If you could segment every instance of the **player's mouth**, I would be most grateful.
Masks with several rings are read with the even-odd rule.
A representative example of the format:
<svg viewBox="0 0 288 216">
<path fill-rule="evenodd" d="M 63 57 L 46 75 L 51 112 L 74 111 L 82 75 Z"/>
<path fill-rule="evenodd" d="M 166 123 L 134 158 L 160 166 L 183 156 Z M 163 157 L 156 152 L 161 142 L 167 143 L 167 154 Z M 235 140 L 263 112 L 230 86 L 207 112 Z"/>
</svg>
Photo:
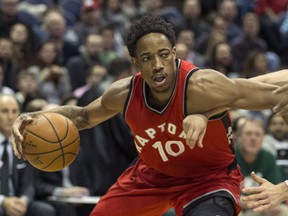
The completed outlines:
<svg viewBox="0 0 288 216">
<path fill-rule="evenodd" d="M 166 78 L 166 76 L 162 75 L 156 75 L 153 79 L 157 86 L 161 86 L 165 84 Z"/>
</svg>

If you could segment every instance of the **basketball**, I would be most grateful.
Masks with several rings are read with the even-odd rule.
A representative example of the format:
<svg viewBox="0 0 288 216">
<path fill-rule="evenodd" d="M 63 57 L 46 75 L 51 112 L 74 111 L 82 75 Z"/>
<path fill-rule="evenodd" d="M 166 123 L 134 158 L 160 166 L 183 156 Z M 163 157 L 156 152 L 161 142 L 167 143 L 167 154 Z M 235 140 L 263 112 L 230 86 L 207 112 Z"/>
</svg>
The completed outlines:
<svg viewBox="0 0 288 216">
<path fill-rule="evenodd" d="M 78 130 L 72 121 L 66 117 L 60 114 L 56 113 L 42 113 L 37 115 L 30 124 L 26 126 L 22 134 L 24 139 L 22 145 L 23 151 L 23 155 L 31 165 L 38 169 L 43 171 L 52 172 L 61 170 L 71 164 L 77 155 L 80 147 L 80 139 Z"/>
</svg>

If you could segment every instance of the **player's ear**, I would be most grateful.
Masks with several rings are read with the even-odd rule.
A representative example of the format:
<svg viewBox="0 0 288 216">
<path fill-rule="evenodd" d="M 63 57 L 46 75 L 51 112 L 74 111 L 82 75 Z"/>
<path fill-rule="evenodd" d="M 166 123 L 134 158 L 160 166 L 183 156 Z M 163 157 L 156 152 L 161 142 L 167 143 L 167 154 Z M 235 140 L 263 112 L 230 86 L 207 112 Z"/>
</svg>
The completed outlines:
<svg viewBox="0 0 288 216">
<path fill-rule="evenodd" d="M 136 68 L 139 69 L 139 65 L 137 59 L 135 57 L 131 57 L 131 61 Z"/>
<path fill-rule="evenodd" d="M 176 58 L 176 46 L 175 46 L 172 48 L 172 52 L 175 58 Z"/>
</svg>

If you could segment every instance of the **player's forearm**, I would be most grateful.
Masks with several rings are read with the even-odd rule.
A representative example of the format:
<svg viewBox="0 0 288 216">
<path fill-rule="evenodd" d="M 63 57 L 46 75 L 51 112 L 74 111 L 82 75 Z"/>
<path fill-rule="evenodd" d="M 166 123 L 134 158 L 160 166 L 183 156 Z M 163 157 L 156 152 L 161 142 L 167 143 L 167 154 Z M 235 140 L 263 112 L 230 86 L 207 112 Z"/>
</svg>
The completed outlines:
<svg viewBox="0 0 288 216">
<path fill-rule="evenodd" d="M 288 83 L 288 71 L 287 69 L 283 69 L 285 70 L 282 70 L 274 72 L 268 74 L 262 75 L 255 77 L 249 79 L 254 81 L 261 82 L 269 84 L 277 85 L 278 86 L 282 86 Z"/>
<path fill-rule="evenodd" d="M 74 122 L 75 126 L 80 130 L 81 130 L 92 127 L 91 126 L 91 122 L 90 124 L 89 118 L 87 114 L 86 109 L 85 107 L 82 107 L 70 105 L 64 105 L 66 106 L 61 106 L 54 108 L 50 110 L 41 111 L 29 113 L 30 116 L 34 117 L 42 113 L 49 112 L 53 112 L 61 114 L 67 117 Z"/>
</svg>

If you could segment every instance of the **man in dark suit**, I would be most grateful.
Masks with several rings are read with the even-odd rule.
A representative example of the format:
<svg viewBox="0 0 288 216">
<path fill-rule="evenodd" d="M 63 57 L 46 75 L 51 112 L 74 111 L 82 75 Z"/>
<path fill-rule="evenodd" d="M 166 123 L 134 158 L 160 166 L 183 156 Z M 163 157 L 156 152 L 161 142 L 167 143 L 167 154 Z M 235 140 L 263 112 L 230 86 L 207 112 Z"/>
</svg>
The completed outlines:
<svg viewBox="0 0 288 216">
<path fill-rule="evenodd" d="M 55 210 L 50 204 L 34 200 L 35 191 L 34 189 L 32 168 L 29 164 L 22 160 L 17 159 L 14 155 L 10 144 L 11 134 L 11 128 L 13 123 L 19 114 L 19 104 L 13 96 L 9 95 L 0 95 L 0 159 L 1 157 L 0 166 L 0 212 L 0 216 L 55 216 Z"/>
</svg>

